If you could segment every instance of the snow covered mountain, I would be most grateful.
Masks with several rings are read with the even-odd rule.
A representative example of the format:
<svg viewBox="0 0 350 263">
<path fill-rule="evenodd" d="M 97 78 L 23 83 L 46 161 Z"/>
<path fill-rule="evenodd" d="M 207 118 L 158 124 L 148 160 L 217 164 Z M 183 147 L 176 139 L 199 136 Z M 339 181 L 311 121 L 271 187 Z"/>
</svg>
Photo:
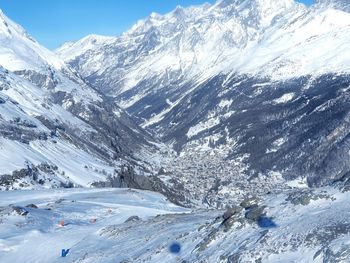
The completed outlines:
<svg viewBox="0 0 350 263">
<path fill-rule="evenodd" d="M 175 185 L 187 185 L 188 181 L 199 191 L 205 189 L 199 199 L 206 197 L 210 189 L 217 189 L 211 196 L 217 196 L 226 189 L 222 184 L 229 181 L 231 189 L 234 175 L 246 173 L 246 185 L 252 178 L 279 177 L 289 180 L 306 179 L 309 186 L 319 186 L 346 178 L 350 172 L 349 139 L 349 121 L 350 51 L 350 15 L 347 1 L 319 1 L 310 8 L 291 0 L 221 0 L 212 5 L 208 4 L 186 8 L 179 7 L 169 14 L 161 15 L 153 13 L 119 37 L 106 37 L 91 35 L 75 43 L 68 43 L 55 52 L 78 72 L 93 87 L 114 98 L 117 104 L 139 119 L 140 124 L 174 147 L 180 155 L 164 165 L 168 172 L 164 179 L 170 174 L 178 179 Z M 199 155 L 208 160 L 197 177 L 193 177 L 188 171 L 201 165 Z M 231 173 L 217 171 L 218 163 L 227 166 L 226 160 L 232 160 Z M 208 153 L 217 157 L 207 159 Z"/>
<path fill-rule="evenodd" d="M 120 37 L 106 37 L 91 35 L 77 42 L 64 45 L 56 51 L 63 59 L 74 67 L 94 86 L 110 94 L 117 95 L 122 106 L 128 108 L 146 96 L 149 89 L 143 83 L 155 77 L 157 90 L 181 81 L 190 81 L 194 79 L 199 82 L 221 73 L 232 73 L 266 76 L 276 79 L 282 79 L 314 73 L 335 72 L 349 70 L 349 61 L 342 55 L 348 46 L 349 14 L 338 9 L 333 9 L 331 4 L 315 6 L 308 8 L 291 0 L 276 1 L 266 0 L 219 1 L 213 5 L 206 5 L 184 9 L 179 7 L 172 12 L 163 16 L 155 14 L 139 22 Z M 328 45 L 330 40 L 333 45 Z"/>
<path fill-rule="evenodd" d="M 113 180 L 120 183 L 116 178 L 122 173 L 122 169 L 132 169 L 131 174 L 149 173 L 158 166 L 160 144 L 148 133 L 138 126 L 131 117 L 106 97 L 86 84 L 75 71 L 68 66 L 52 52 L 44 48 L 28 35 L 24 29 L 0 12 L 0 149 L 0 187 L 6 189 L 40 187 L 81 186 L 89 186 L 108 181 L 107 185 L 113 184 Z"/>
<path fill-rule="evenodd" d="M 316 2 L 317 4 L 341 10 L 348 12 L 350 11 L 350 5 L 349 1 L 343 0 L 316 0 Z"/>
<path fill-rule="evenodd" d="M 20 190 L 16 191 L 0 191 L 0 262 L 213 262 L 350 262 L 350 221 L 348 216 L 350 183 L 350 15 L 348 0 L 320 0 L 313 6 L 307 7 L 292 0 L 220 0 L 213 4 L 176 9 L 167 15 L 152 14 L 118 37 L 89 36 L 75 43 L 66 43 L 54 54 L 32 39 L 22 28 L 0 13 L 0 190 Z M 164 194 L 128 189 L 89 189 L 85 187 L 130 187 L 156 191 Z M 74 187 L 86 188 L 47 190 L 41 188 Z M 188 208 L 178 207 L 169 200 Z"/>
</svg>

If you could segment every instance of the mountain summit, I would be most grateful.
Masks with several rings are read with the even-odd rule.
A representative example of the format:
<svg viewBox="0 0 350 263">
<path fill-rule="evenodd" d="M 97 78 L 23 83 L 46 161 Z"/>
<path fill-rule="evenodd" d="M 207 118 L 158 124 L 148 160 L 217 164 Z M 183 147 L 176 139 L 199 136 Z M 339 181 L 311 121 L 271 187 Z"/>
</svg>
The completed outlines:
<svg viewBox="0 0 350 263">
<path fill-rule="evenodd" d="M 350 12 L 350 2 L 346 0 L 316 0 L 316 3 L 321 5 L 330 7 L 334 8 L 348 12 Z"/>
<path fill-rule="evenodd" d="M 165 15 L 153 14 L 147 18 L 138 22 L 128 31 L 118 37 L 90 36 L 75 43 L 63 46 L 55 52 L 82 75 L 91 85 L 109 95 L 116 96 L 120 106 L 127 109 L 156 90 L 169 90 L 173 83 L 193 81 L 202 82 L 220 73 L 247 74 L 253 76 L 262 76 L 278 80 L 311 74 L 315 75 L 327 72 L 350 71 L 350 61 L 343 53 L 349 46 L 347 28 L 350 24 L 350 14 L 329 8 L 322 8 L 316 5 L 309 8 L 292 0 L 223 0 L 211 5 L 207 4 L 188 8 L 179 8 Z M 149 115 L 155 113 L 148 109 Z M 157 83 L 150 86 L 148 82 Z"/>
<path fill-rule="evenodd" d="M 137 23 L 121 36 L 108 38 L 95 36 L 86 38 L 58 49 L 56 53 L 72 67 L 92 86 L 103 93 L 114 98 L 116 103 L 130 114 L 138 118 L 138 123 L 167 143 L 171 144 L 180 155 L 181 163 L 191 163 L 183 167 L 185 174 L 200 152 L 212 151 L 211 155 L 232 160 L 237 164 L 232 170 L 245 168 L 251 176 L 280 174 L 283 179 L 306 178 L 309 185 L 322 185 L 344 177 L 350 169 L 350 160 L 342 161 L 341 171 L 334 169 L 335 165 L 349 149 L 347 142 L 348 112 L 346 90 L 350 68 L 350 59 L 347 54 L 350 49 L 349 35 L 350 15 L 345 1 L 324 1 L 309 7 L 291 0 L 222 0 L 211 5 L 207 4 L 185 8 L 179 7 L 165 15 L 153 14 Z M 198 191 L 202 191 L 203 185 L 193 178 Z M 326 115 L 318 116 L 324 111 L 328 111 Z M 225 172 L 223 178 L 231 172 Z"/>
</svg>

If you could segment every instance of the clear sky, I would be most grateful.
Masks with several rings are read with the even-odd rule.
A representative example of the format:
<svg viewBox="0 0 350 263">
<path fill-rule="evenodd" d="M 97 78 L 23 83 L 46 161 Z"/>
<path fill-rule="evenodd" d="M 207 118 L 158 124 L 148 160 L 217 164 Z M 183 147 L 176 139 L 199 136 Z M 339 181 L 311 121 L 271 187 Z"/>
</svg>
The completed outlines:
<svg viewBox="0 0 350 263">
<path fill-rule="evenodd" d="M 28 32 L 42 44 L 48 48 L 53 49 L 59 46 L 66 41 L 72 41 L 77 40 L 89 34 L 113 35 L 117 35 L 128 29 L 138 20 L 147 17 L 151 12 L 155 12 L 163 14 L 173 10 L 177 5 L 186 6 L 208 2 L 212 3 L 216 0 L 0 0 L 0 7 L 7 16 L 24 27 Z M 310 5 L 313 0 L 299 0 Z"/>
</svg>

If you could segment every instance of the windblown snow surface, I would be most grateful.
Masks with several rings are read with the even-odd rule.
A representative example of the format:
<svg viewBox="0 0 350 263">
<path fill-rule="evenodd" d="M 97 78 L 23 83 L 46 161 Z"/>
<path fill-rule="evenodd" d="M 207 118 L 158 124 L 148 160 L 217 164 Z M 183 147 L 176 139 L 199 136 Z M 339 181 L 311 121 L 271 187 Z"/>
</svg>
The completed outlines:
<svg viewBox="0 0 350 263">
<path fill-rule="evenodd" d="M 350 252 L 350 236 L 349 201 L 350 195 L 347 188 L 325 188 L 313 191 L 303 188 L 291 188 L 286 193 L 268 196 L 265 200 L 248 199 L 226 211 L 216 210 L 191 210 L 178 207 L 168 202 L 162 195 L 150 192 L 127 189 L 85 189 L 42 191 L 16 191 L 0 193 L 0 262 L 43 262 L 82 262 L 86 263 L 129 262 L 349 262 Z M 171 253 L 169 247 L 174 243 L 180 246 L 180 253 Z M 61 257 L 62 249 L 70 249 L 66 257 Z M 39 208 L 25 207 L 32 203 Z M 64 227 L 59 223 L 64 219 Z"/>
<path fill-rule="evenodd" d="M 69 253 L 66 260 L 60 258 L 62 249 L 71 249 L 72 253 L 79 251 L 81 246 L 90 246 L 95 242 L 96 251 L 102 252 L 98 246 L 102 247 L 109 244 L 108 239 L 101 234 L 104 228 L 113 225 L 117 226 L 121 225 L 128 226 L 136 225 L 133 223 L 122 223 L 132 216 L 138 216 L 141 222 L 149 220 L 157 215 L 172 213 L 172 214 L 188 212 L 188 210 L 176 206 L 166 201 L 164 197 L 156 193 L 124 189 L 115 190 L 107 189 L 100 190 L 96 189 L 74 189 L 76 190 L 25 191 L 1 192 L 0 225 L 0 262 L 73 262 L 73 258 Z M 121 249 L 117 249 L 111 257 L 112 262 L 119 262 L 124 255 L 119 254 Z M 26 215 L 20 215 L 13 210 L 14 205 L 29 213 Z M 124 245 L 132 244 L 131 240 L 139 237 L 131 235 L 129 240 L 123 240 Z M 83 259 L 86 255 L 84 250 L 81 255 L 75 255 L 74 257 Z M 29 204 L 36 204 L 37 208 L 25 208 Z M 60 225 L 63 219 L 64 226 Z M 96 260 L 101 257 L 95 256 Z"/>
</svg>

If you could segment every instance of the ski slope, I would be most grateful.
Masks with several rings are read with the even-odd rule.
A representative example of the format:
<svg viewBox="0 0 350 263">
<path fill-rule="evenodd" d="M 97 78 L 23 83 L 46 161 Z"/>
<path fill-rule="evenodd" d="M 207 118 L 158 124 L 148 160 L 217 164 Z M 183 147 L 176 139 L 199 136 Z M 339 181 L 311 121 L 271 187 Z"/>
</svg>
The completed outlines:
<svg viewBox="0 0 350 263">
<path fill-rule="evenodd" d="M 23 262 L 43 263 L 48 262 L 71 262 L 69 254 L 66 261 L 60 258 L 62 249 L 72 248 L 77 244 L 84 244 L 88 245 L 96 241 L 99 229 L 112 224 L 121 224 L 132 216 L 137 216 L 144 221 L 159 214 L 188 212 L 188 210 L 178 207 L 166 201 L 165 197 L 156 193 L 126 189 L 72 189 L 70 190 L 0 192 L 0 262 L 4 263 Z M 39 208 L 25 208 L 29 213 L 25 216 L 21 216 L 9 208 L 10 203 L 23 207 L 29 204 L 35 204 Z M 65 223 L 63 227 L 59 224 L 63 219 Z"/>
<path fill-rule="evenodd" d="M 302 263 L 315 262 L 350 262 L 350 253 L 349 186 L 329 187 L 311 190 L 297 184 L 284 193 L 267 195 L 264 199 L 247 198 L 240 204 L 233 204 L 229 214 L 223 210 L 190 210 L 178 207 L 168 202 L 162 194 L 128 189 L 78 189 L 47 191 L 16 191 L 0 193 L 0 262 L 5 263 L 21 262 L 32 263 L 72 262 L 89 263 L 142 262 L 283 262 L 287 263 L 298 262 Z M 178 244 L 180 251 L 172 254 L 169 247 L 173 244 Z M 13 207 L 18 207 L 29 213 L 20 216 Z M 62 249 L 71 249 L 65 257 L 61 257 Z M 35 204 L 39 208 L 25 208 L 29 204 Z"/>
</svg>

